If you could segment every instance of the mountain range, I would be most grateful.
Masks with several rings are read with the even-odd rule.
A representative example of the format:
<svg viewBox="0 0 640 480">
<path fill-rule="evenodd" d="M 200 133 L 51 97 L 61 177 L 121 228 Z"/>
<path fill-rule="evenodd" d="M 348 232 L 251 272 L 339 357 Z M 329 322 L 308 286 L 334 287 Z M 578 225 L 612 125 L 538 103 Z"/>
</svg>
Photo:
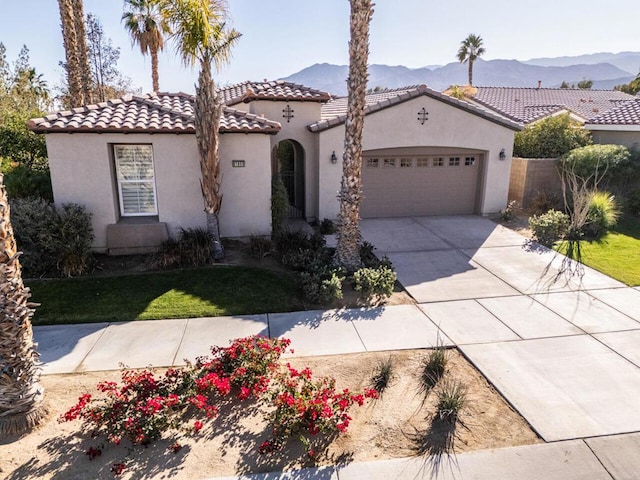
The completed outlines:
<svg viewBox="0 0 640 480">
<path fill-rule="evenodd" d="M 582 80 L 593 80 L 593 89 L 611 89 L 617 85 L 629 82 L 635 78 L 640 68 L 640 52 L 603 53 L 569 57 L 537 58 L 524 61 L 512 60 L 486 60 L 479 59 L 474 63 L 473 76 L 475 86 L 492 86 L 537 87 L 539 81 L 545 87 L 559 87 L 564 81 L 570 84 L 576 84 Z M 369 65 L 369 87 L 396 88 L 409 85 L 424 84 L 433 89 L 441 91 L 452 85 L 467 85 L 467 64 L 450 63 L 443 66 L 435 65 L 413 69 L 403 66 Z M 335 95 L 346 96 L 346 80 L 349 66 L 323 63 L 311 66 L 282 79 L 330 92 Z"/>
</svg>

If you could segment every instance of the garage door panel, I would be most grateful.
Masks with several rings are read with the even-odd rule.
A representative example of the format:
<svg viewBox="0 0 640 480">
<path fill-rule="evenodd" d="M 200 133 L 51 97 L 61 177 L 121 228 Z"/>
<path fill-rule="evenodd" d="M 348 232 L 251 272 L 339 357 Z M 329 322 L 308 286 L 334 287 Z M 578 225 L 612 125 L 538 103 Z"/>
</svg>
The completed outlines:
<svg viewBox="0 0 640 480">
<path fill-rule="evenodd" d="M 462 154 L 430 157 L 398 157 L 391 166 L 380 157 L 375 163 L 370 160 L 377 157 L 365 157 L 363 167 L 363 183 L 364 197 L 361 209 L 362 218 L 405 216 L 462 214 L 474 213 L 477 209 L 477 197 L 481 163 L 481 155 Z"/>
</svg>

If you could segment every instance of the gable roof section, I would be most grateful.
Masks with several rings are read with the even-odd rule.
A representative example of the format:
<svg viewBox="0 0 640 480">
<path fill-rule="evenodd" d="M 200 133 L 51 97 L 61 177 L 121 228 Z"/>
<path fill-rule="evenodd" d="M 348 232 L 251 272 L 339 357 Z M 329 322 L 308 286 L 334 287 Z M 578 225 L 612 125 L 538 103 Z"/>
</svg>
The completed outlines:
<svg viewBox="0 0 640 480">
<path fill-rule="evenodd" d="M 622 92 L 611 90 L 595 90 L 573 89 L 547 88 L 492 87 L 477 87 L 477 92 L 471 97 L 471 101 L 475 102 L 519 123 L 528 124 L 558 112 L 564 109 L 572 112 L 584 120 L 614 109 L 622 103 L 631 100 L 635 97 Z"/>
<path fill-rule="evenodd" d="M 443 102 L 457 108 L 497 124 L 516 131 L 521 130 L 522 126 L 515 122 L 491 111 L 433 90 L 424 85 L 418 85 L 370 94 L 366 96 L 366 102 L 365 115 L 385 109 L 421 96 L 426 96 Z M 322 120 L 307 126 L 311 132 L 320 132 L 342 124 L 346 121 L 347 103 L 347 97 L 340 97 L 322 106 Z"/>
<path fill-rule="evenodd" d="M 223 98 L 224 103 L 231 106 L 240 103 L 247 103 L 256 100 L 287 101 L 310 102 L 318 102 L 322 103 L 330 101 L 332 96 L 327 92 L 281 80 L 276 81 L 253 82 L 249 81 L 227 87 L 221 88 L 220 92 Z"/>
<path fill-rule="evenodd" d="M 616 108 L 607 112 L 592 118 L 587 121 L 585 125 L 593 129 L 597 129 L 598 127 L 617 126 L 631 127 L 635 130 L 640 130 L 640 98 L 635 99 L 621 104 Z"/>
<path fill-rule="evenodd" d="M 30 120 L 27 126 L 36 133 L 78 133 L 82 132 L 97 133 L 195 133 L 194 112 L 194 97 L 184 93 L 173 94 L 165 93 L 154 93 L 145 95 L 128 96 L 93 105 L 53 113 L 47 116 Z M 221 121 L 220 133 L 264 133 L 275 134 L 281 129 L 280 124 L 252 114 L 225 107 Z"/>
</svg>

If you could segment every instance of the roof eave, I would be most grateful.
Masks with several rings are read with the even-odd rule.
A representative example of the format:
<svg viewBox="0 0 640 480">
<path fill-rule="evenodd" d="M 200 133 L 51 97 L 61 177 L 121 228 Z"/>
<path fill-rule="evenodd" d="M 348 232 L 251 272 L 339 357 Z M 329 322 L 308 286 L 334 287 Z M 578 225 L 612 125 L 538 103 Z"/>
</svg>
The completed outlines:
<svg viewBox="0 0 640 480">
<path fill-rule="evenodd" d="M 609 124 L 585 123 L 584 128 L 589 130 L 610 131 L 617 131 L 636 132 L 640 131 L 640 124 Z"/>
</svg>

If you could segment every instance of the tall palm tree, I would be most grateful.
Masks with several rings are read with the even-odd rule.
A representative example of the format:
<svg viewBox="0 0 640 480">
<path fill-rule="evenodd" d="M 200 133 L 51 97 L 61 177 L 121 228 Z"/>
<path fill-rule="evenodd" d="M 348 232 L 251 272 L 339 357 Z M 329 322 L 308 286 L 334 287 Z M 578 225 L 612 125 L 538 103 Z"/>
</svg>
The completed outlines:
<svg viewBox="0 0 640 480">
<path fill-rule="evenodd" d="M 467 38 L 461 42 L 461 44 L 457 54 L 457 58 L 460 63 L 468 62 L 468 81 L 470 86 L 472 86 L 473 74 L 473 63 L 481 56 L 485 53 L 485 49 L 483 47 L 483 40 L 479 35 L 473 34 L 469 34 Z"/>
<path fill-rule="evenodd" d="M 82 84 L 82 89 L 84 98 L 82 103 L 87 104 L 93 103 L 95 100 L 92 87 L 93 85 L 89 61 L 87 43 L 87 38 L 83 5 L 83 0 L 73 0 L 74 22 L 77 41 L 77 53 Z"/>
<path fill-rule="evenodd" d="M 32 428 L 42 420 L 47 412 L 44 402 L 44 390 L 39 384 L 39 375 L 38 356 L 33 339 L 31 320 L 34 310 L 28 300 L 30 296 L 29 289 L 23 285 L 14 235 L 10 220 L 10 209 L 1 173 L 0 176 L 0 301 L 0 385 L 0 437 L 23 432 Z"/>
<path fill-rule="evenodd" d="M 158 52 L 163 50 L 164 46 L 164 37 L 170 33 L 167 23 L 161 13 L 159 6 L 159 0 L 125 0 L 125 8 L 129 8 L 122 14 L 122 19 L 125 24 L 125 28 L 129 33 L 133 44 L 137 44 L 140 48 L 142 55 L 150 54 L 151 58 L 153 91 L 159 91 L 158 56 Z"/>
<path fill-rule="evenodd" d="M 369 27 L 373 11 L 372 0 L 351 0 L 349 57 L 350 57 L 348 84 L 348 106 L 345 127 L 345 136 L 343 160 L 343 173 L 339 195 L 340 205 L 337 237 L 336 260 L 350 270 L 355 270 L 361 263 L 359 252 L 361 236 L 359 226 L 359 214 L 362 195 L 361 170 L 362 166 L 362 139 L 364 123 L 364 111 L 366 106 L 367 68 L 369 52 Z"/>
<path fill-rule="evenodd" d="M 74 5 L 73 0 L 58 0 L 64 46 L 66 58 L 66 64 L 65 66 L 67 77 L 69 96 L 72 106 L 78 106 L 84 104 L 84 94 L 83 89 L 82 74 L 80 66 L 80 60 L 78 56 L 78 42 L 74 14 Z"/>
<path fill-rule="evenodd" d="M 196 90 L 195 113 L 195 130 L 200 159 L 201 175 L 201 188 L 207 221 L 207 230 L 212 237 L 214 259 L 219 260 L 224 258 L 224 250 L 220 241 L 219 224 L 219 213 L 222 203 L 221 180 L 219 154 L 219 130 L 223 106 L 212 75 L 212 65 L 218 70 L 230 60 L 231 49 L 242 35 L 235 30 L 226 28 L 227 8 L 223 0 L 161 0 L 160 7 L 171 31 L 171 37 L 184 64 L 191 66 L 199 62 L 200 70 Z"/>
</svg>

